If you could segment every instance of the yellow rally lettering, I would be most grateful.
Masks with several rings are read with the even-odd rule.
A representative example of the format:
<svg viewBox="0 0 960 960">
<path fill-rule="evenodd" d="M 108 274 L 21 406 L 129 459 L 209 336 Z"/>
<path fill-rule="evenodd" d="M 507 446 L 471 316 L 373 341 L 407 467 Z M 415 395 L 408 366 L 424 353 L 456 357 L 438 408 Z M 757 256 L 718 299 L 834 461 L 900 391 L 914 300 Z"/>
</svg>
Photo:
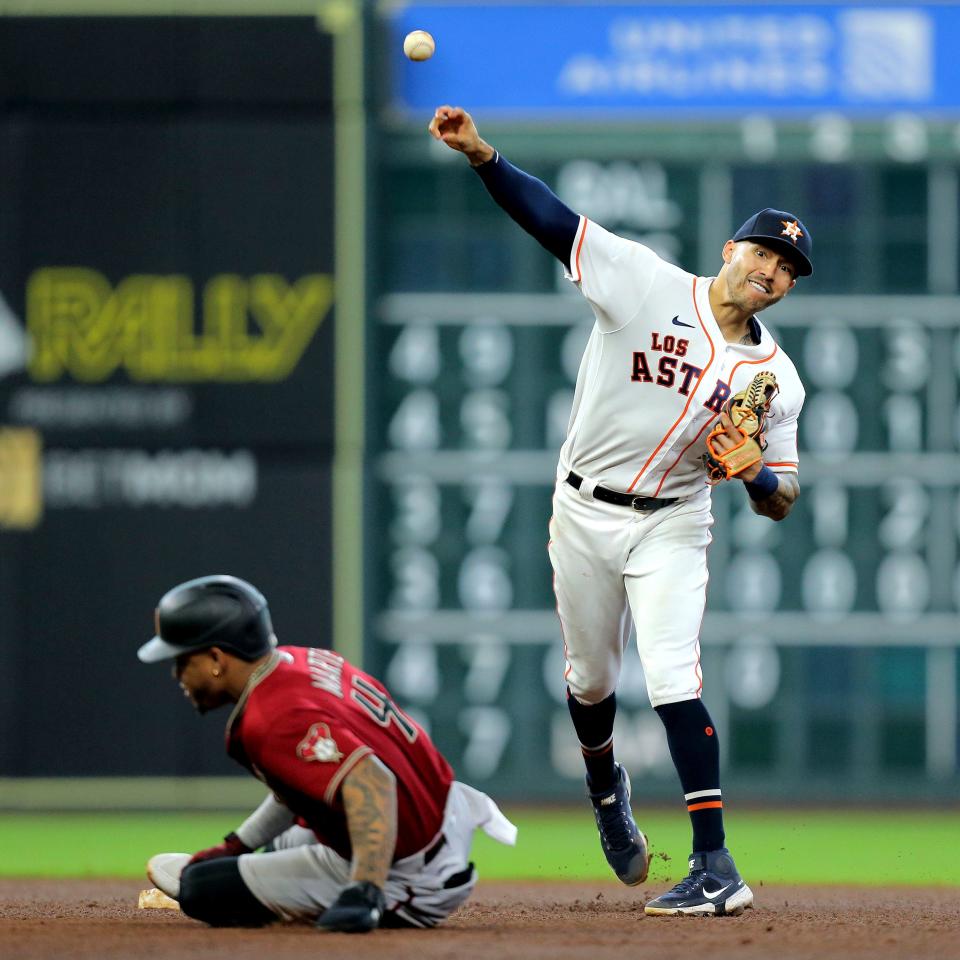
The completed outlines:
<svg viewBox="0 0 960 960">
<path fill-rule="evenodd" d="M 29 368 L 33 380 L 49 383 L 67 375 L 80 382 L 102 382 L 121 369 L 138 382 L 272 382 L 284 380 L 293 371 L 333 303 L 333 283 L 330 275 L 306 274 L 291 285 L 282 276 L 267 274 L 246 278 L 228 273 L 215 276 L 206 283 L 202 297 L 203 313 L 199 332 L 194 321 L 194 288 L 188 276 L 135 275 L 124 278 L 114 289 L 98 271 L 82 268 L 52 267 L 38 270 L 29 278 L 27 290 L 27 327 L 33 342 Z"/>
</svg>

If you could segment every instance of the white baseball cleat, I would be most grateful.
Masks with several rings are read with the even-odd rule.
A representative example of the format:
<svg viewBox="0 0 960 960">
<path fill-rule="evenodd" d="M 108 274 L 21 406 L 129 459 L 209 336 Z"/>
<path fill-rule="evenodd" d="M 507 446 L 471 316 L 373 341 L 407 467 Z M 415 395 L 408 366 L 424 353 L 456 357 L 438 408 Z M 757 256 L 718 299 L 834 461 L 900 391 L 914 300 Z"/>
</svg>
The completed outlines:
<svg viewBox="0 0 960 960">
<path fill-rule="evenodd" d="M 147 864 L 146 872 L 149 879 L 156 887 L 173 899 L 178 899 L 180 888 L 180 875 L 191 858 L 191 854 L 183 853 L 162 853 L 152 856 Z"/>
</svg>

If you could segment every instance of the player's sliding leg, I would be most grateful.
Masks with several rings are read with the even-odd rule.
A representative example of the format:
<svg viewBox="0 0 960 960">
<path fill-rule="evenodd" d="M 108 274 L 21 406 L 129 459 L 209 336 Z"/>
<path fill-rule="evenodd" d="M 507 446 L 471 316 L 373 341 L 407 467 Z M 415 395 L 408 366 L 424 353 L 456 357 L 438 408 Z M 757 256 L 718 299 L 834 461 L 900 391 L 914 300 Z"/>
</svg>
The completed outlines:
<svg viewBox="0 0 960 960">
<path fill-rule="evenodd" d="M 184 914 L 212 926 L 221 927 L 235 926 L 252 927 L 262 926 L 278 920 L 313 920 L 335 901 L 350 881 L 350 863 L 330 849 L 316 843 L 315 836 L 313 844 L 297 842 L 284 850 L 220 858 L 188 864 L 189 854 L 158 854 L 148 863 L 148 875 L 157 887 L 178 901 Z M 301 839 L 300 834 L 290 834 L 294 842 Z"/>
<path fill-rule="evenodd" d="M 149 879 L 155 887 L 174 900 L 179 899 L 180 877 L 185 867 L 191 858 L 192 854 L 168 852 L 155 855 L 148 861 L 146 872 Z"/>
<path fill-rule="evenodd" d="M 279 919 L 278 915 L 266 907 L 253 895 L 240 874 L 238 857 L 226 857 L 192 864 L 183 870 L 180 877 L 179 902 L 183 914 L 216 927 L 254 927 L 263 926 Z"/>
<path fill-rule="evenodd" d="M 264 852 L 273 852 L 299 846 L 311 845 L 317 842 L 316 834 L 308 828 L 295 825 L 278 835 L 264 846 Z"/>
<path fill-rule="evenodd" d="M 567 699 L 570 715 L 577 733 L 587 771 L 586 778 L 587 790 L 592 804 L 603 851 L 608 862 L 623 884 L 636 885 L 646 879 L 649 863 L 646 839 L 636 826 L 630 806 L 630 780 L 624 768 L 613 759 L 613 727 L 616 710 L 615 692 L 595 704 L 582 703 L 567 689 Z"/>
<path fill-rule="evenodd" d="M 645 912 L 652 915 L 698 914 L 735 915 L 752 905 L 754 896 L 739 874 L 733 860 L 725 846 L 722 794 L 719 783 L 719 751 L 718 738 L 709 714 L 699 697 L 655 707 L 665 727 L 670 752 L 682 786 L 693 831 L 692 853 L 688 862 L 689 874 L 671 890 L 646 904 Z"/>
</svg>

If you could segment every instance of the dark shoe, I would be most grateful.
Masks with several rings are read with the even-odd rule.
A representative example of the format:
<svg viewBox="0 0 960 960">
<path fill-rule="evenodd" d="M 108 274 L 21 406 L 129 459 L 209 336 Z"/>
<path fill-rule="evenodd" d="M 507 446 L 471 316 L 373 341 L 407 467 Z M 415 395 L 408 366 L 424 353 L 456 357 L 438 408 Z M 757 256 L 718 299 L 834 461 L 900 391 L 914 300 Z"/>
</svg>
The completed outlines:
<svg viewBox="0 0 960 960">
<path fill-rule="evenodd" d="M 351 883 L 343 889 L 335 902 L 322 913 L 315 923 L 316 928 L 322 931 L 356 933 L 367 933 L 377 928 L 385 911 L 385 898 L 382 890 L 372 883 L 364 881 Z"/>
<path fill-rule="evenodd" d="M 728 850 L 724 848 L 714 851 L 692 854 L 689 861 L 689 875 L 668 892 L 648 902 L 645 907 L 645 913 L 651 915 L 703 914 L 722 916 L 736 916 L 753 905 L 753 894 L 741 877 Z"/>
<path fill-rule="evenodd" d="M 608 863 L 622 882 L 627 885 L 638 885 L 646 879 L 650 861 L 646 838 L 636 825 L 630 807 L 630 780 L 622 764 L 615 764 L 618 779 L 612 790 L 599 793 L 590 792 L 589 779 L 587 783 L 588 794 L 592 803 L 602 848 Z"/>
</svg>

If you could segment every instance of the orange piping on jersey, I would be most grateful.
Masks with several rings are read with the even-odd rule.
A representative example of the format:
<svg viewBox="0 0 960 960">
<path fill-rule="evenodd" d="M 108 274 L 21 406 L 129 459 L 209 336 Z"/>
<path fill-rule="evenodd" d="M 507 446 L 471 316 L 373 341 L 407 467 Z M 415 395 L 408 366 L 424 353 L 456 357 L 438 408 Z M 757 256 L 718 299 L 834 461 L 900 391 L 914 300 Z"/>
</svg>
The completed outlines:
<svg viewBox="0 0 960 960">
<path fill-rule="evenodd" d="M 575 256 L 575 281 L 579 282 L 582 281 L 582 272 L 580 266 L 580 255 L 588 223 L 589 223 L 588 219 L 584 216 L 583 221 L 583 225 Z"/>
<path fill-rule="evenodd" d="M 785 461 L 783 462 L 765 462 L 765 466 L 771 467 L 777 467 L 798 468 L 798 462 Z"/>
<path fill-rule="evenodd" d="M 699 438 L 702 433 L 704 428 L 701 429 L 695 437 L 681 452 L 664 474 L 653 495 L 655 497 L 659 495 L 665 480 L 669 474 L 678 464 L 686 452 Z M 769 356 L 756 360 L 740 360 L 732 369 L 729 378 L 730 385 L 733 381 L 734 375 L 739 367 L 744 364 L 757 364 L 766 363 L 774 357 L 778 349 L 778 345 L 774 343 L 774 348 L 772 352 Z M 712 417 L 705 426 L 713 422 L 717 417 Z"/>
<path fill-rule="evenodd" d="M 663 475 L 653 495 L 655 497 L 659 496 L 661 490 L 665 480 L 669 474 L 677 465 L 691 446 L 696 443 L 705 430 L 712 425 L 717 418 L 712 416 L 704 425 L 694 438 L 682 450 L 674 462 Z"/>
<path fill-rule="evenodd" d="M 680 415 L 660 441 L 626 491 L 631 494 L 635 487 L 653 459 L 683 419 L 693 399 L 707 372 L 712 364 L 716 354 L 716 348 L 704 324 L 696 302 L 697 277 L 693 277 L 692 298 L 699 323 L 710 344 L 711 351 L 709 360 L 702 372 L 689 396 L 685 405 Z"/>
<path fill-rule="evenodd" d="M 688 806 L 688 812 L 692 812 L 705 809 L 714 808 L 723 808 L 723 804 L 722 801 L 708 801 L 689 805 Z"/>
</svg>

